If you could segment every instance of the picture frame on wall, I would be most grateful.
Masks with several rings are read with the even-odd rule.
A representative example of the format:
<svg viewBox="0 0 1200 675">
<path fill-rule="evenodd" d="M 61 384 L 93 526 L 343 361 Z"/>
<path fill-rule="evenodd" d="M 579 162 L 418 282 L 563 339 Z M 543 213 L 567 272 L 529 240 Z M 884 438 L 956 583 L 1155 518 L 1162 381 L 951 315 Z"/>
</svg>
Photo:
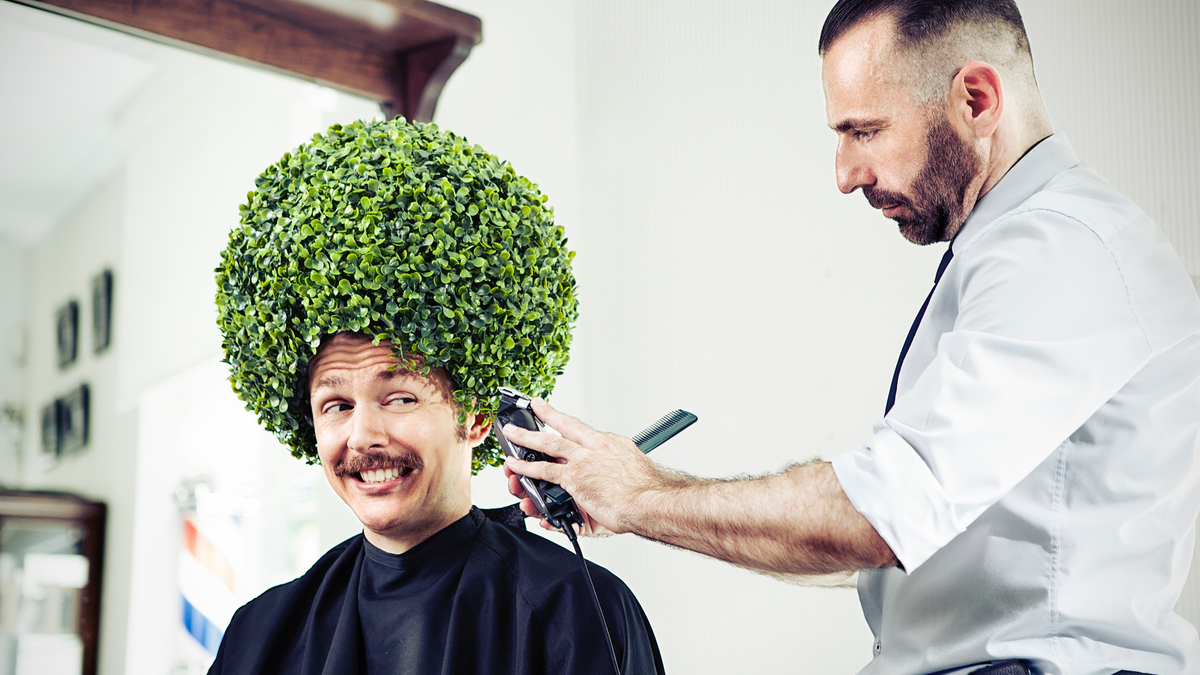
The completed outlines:
<svg viewBox="0 0 1200 675">
<path fill-rule="evenodd" d="M 58 400 L 58 454 L 63 457 L 80 453 L 87 445 L 89 440 L 90 394 L 88 385 L 84 383 Z"/>
<path fill-rule="evenodd" d="M 110 269 L 105 269 L 93 278 L 91 283 L 92 305 L 92 334 L 93 352 L 99 354 L 107 350 L 111 343 L 111 321 L 113 274 Z"/>
<path fill-rule="evenodd" d="M 43 407 L 41 415 L 41 445 L 43 454 L 57 459 L 59 444 L 58 432 L 59 418 L 58 408 L 61 401 L 55 399 Z"/>
<path fill-rule="evenodd" d="M 67 456 L 78 455 L 87 447 L 90 439 L 90 389 L 88 383 L 83 383 L 67 394 L 56 399 L 43 407 L 41 415 L 41 447 L 43 455 L 53 460 L 57 460 Z"/>
<path fill-rule="evenodd" d="M 58 310 L 56 319 L 57 349 L 58 365 L 60 369 L 65 369 L 74 363 L 77 357 L 78 337 L 78 325 L 79 305 L 75 300 L 71 300 Z"/>
</svg>

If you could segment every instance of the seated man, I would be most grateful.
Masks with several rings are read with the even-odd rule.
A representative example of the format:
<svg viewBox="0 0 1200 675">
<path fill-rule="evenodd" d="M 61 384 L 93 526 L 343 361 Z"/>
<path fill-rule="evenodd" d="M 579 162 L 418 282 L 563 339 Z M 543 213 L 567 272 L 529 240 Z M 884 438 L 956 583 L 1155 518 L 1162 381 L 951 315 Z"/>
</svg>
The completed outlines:
<svg viewBox="0 0 1200 675">
<path fill-rule="evenodd" d="M 267 591 L 234 613 L 210 673 L 489 673 L 612 673 L 614 668 L 595 601 L 573 553 L 523 529 L 523 515 L 515 511 L 515 526 L 493 519 L 470 503 L 471 473 L 500 460 L 490 428 L 500 384 L 548 394 L 564 363 L 576 310 L 569 252 L 536 187 L 478 148 L 434 127 L 395 121 L 332 128 L 261 175 L 217 269 L 219 322 L 235 391 L 296 456 L 320 462 L 331 485 L 363 524 L 363 532 L 331 549 L 302 577 Z M 650 625 L 630 589 L 605 569 L 588 563 L 622 674 L 662 673 L 661 659 Z"/>
</svg>

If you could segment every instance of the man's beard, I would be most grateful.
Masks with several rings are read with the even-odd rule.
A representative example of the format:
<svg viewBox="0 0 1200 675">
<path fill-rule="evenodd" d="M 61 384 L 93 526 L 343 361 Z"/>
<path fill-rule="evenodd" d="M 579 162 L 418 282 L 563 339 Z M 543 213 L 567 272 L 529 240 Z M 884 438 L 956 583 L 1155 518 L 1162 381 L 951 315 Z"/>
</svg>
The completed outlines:
<svg viewBox="0 0 1200 675">
<path fill-rule="evenodd" d="M 873 207 L 878 208 L 889 205 L 902 205 L 912 212 L 911 217 L 895 217 L 902 235 L 912 243 L 926 245 L 950 239 L 956 234 L 968 215 L 965 207 L 967 191 L 981 170 L 982 161 L 970 146 L 958 136 L 943 114 L 940 121 L 931 127 L 926 137 L 927 157 L 924 165 L 911 186 L 912 198 L 870 186 L 863 188 L 864 194 Z"/>
</svg>

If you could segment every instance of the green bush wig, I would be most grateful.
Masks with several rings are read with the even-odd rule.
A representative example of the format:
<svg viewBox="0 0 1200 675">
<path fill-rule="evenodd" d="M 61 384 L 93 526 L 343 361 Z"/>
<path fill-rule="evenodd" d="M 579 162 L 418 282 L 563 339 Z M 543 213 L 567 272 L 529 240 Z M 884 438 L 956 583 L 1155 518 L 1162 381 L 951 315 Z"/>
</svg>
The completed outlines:
<svg viewBox="0 0 1200 675">
<path fill-rule="evenodd" d="M 567 361 L 572 329 L 578 313 L 571 259 L 574 255 L 537 185 L 516 174 L 510 165 L 434 125 L 395 120 L 335 125 L 271 166 L 258 178 L 216 270 L 218 319 L 233 389 L 259 421 L 299 458 L 319 462 L 308 402 L 307 368 L 324 337 L 348 330 L 391 342 L 402 366 L 426 373 L 441 367 L 451 379 L 462 414 L 494 413 L 501 384 L 546 398 Z M 503 461 L 493 436 L 475 449 L 473 471 Z"/>
</svg>

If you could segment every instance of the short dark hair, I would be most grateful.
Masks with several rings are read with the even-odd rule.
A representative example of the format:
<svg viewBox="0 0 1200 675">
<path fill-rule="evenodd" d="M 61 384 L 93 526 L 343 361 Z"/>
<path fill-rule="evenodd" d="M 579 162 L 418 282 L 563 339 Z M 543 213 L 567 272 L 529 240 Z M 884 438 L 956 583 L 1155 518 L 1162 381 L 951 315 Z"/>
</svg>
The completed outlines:
<svg viewBox="0 0 1200 675">
<path fill-rule="evenodd" d="M 952 26 L 962 24 L 1004 24 L 1017 36 L 1019 50 L 1029 52 L 1028 39 L 1020 12 L 1013 0 L 839 0 L 828 15 L 821 32 L 818 51 L 822 57 L 837 39 L 859 23 L 883 13 L 893 14 L 896 18 L 896 40 L 900 48 L 909 48 L 945 35 Z"/>
<path fill-rule="evenodd" d="M 933 105 L 943 100 L 953 79 L 961 66 L 972 60 L 984 61 L 1001 70 L 1008 79 L 1011 92 L 1023 91 L 1035 97 L 1037 88 L 1028 38 L 1019 12 L 1013 0 L 839 0 L 827 17 L 820 36 L 819 53 L 823 58 L 836 41 L 860 24 L 881 17 L 888 17 L 894 21 L 892 44 L 897 69 L 908 82 L 907 87 L 914 101 L 923 105 Z"/>
</svg>

